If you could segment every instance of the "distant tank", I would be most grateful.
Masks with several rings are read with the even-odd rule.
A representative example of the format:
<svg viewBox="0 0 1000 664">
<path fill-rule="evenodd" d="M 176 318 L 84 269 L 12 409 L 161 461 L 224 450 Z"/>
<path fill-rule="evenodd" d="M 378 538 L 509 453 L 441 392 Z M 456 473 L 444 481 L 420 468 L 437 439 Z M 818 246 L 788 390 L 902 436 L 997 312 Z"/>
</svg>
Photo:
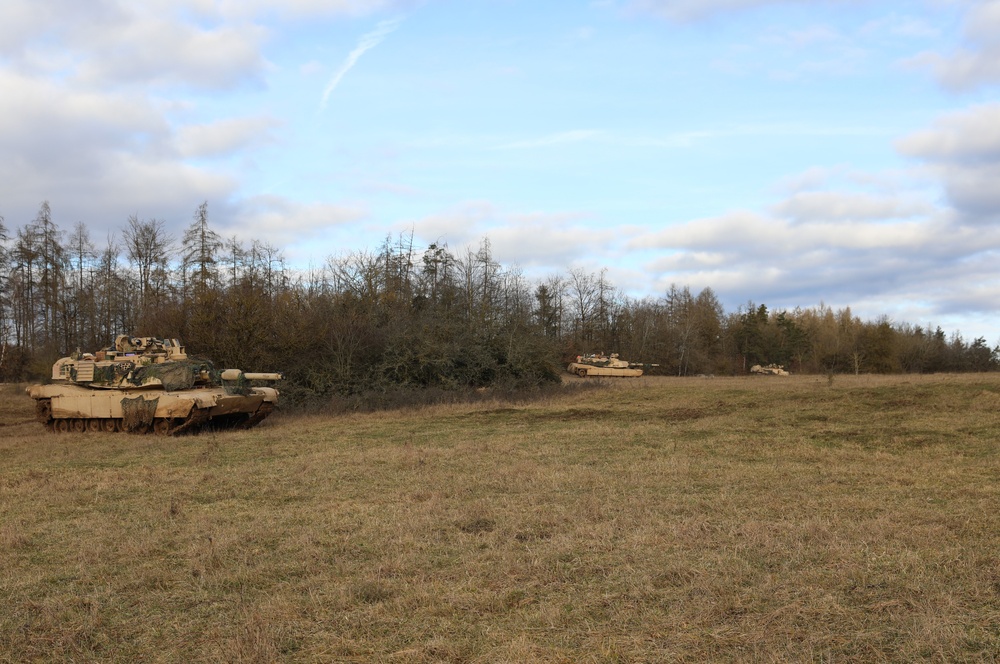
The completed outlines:
<svg viewBox="0 0 1000 664">
<path fill-rule="evenodd" d="M 576 361 L 571 363 L 567 367 L 567 371 L 583 377 L 642 377 L 644 367 L 654 367 L 659 365 L 653 364 L 632 363 L 619 359 L 618 353 L 607 356 L 602 354 L 578 355 Z"/>
<path fill-rule="evenodd" d="M 93 354 L 77 352 L 53 364 L 51 384 L 29 386 L 26 393 L 36 401 L 36 418 L 54 432 L 119 431 L 173 435 L 208 427 L 221 428 L 248 428 L 256 425 L 272 412 L 279 398 L 275 388 L 251 386 L 250 381 L 271 381 L 284 379 L 282 373 L 248 373 L 234 369 L 217 371 L 210 361 L 188 357 L 179 340 L 119 335 L 112 346 Z"/>
</svg>

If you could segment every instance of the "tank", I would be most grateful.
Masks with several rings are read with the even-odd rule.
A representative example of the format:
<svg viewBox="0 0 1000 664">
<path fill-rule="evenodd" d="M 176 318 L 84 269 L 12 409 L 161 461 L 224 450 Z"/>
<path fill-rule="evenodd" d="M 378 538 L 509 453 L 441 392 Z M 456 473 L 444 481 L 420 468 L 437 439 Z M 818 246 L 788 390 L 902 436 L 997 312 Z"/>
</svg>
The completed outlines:
<svg viewBox="0 0 1000 664">
<path fill-rule="evenodd" d="M 210 361 L 188 356 L 179 340 L 119 335 L 113 345 L 92 354 L 77 352 L 56 362 L 52 369 L 51 383 L 27 387 L 27 394 L 36 401 L 37 419 L 53 432 L 120 431 L 174 435 L 206 428 L 249 428 L 259 423 L 273 411 L 278 401 L 278 391 L 272 387 L 254 386 L 253 381 L 282 381 L 282 373 L 250 373 L 235 369 L 216 370 Z"/>
<path fill-rule="evenodd" d="M 595 376 L 600 377 L 639 377 L 643 375 L 643 368 L 659 366 L 655 364 L 648 364 L 632 363 L 619 359 L 618 353 L 607 356 L 602 354 L 578 355 L 576 361 L 571 363 L 567 367 L 567 371 L 583 377 Z"/>
</svg>

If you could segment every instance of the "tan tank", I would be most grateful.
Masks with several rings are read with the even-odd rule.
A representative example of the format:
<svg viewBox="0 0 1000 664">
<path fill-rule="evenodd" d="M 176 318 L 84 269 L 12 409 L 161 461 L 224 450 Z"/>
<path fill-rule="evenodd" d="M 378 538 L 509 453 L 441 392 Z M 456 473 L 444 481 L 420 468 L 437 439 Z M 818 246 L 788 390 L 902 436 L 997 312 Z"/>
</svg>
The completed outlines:
<svg viewBox="0 0 1000 664">
<path fill-rule="evenodd" d="M 119 335 L 112 346 L 93 354 L 78 352 L 53 364 L 52 383 L 27 387 L 27 393 L 36 401 L 37 419 L 54 432 L 121 431 L 170 435 L 197 430 L 205 426 L 220 428 L 248 428 L 257 424 L 272 412 L 278 400 L 278 392 L 275 388 L 251 386 L 250 381 L 271 381 L 284 379 L 282 373 L 248 373 L 233 369 L 217 371 L 210 361 L 188 357 L 179 340 Z"/>
<path fill-rule="evenodd" d="M 607 356 L 602 354 L 578 355 L 576 361 L 571 363 L 567 367 L 567 371 L 583 377 L 639 377 L 643 375 L 643 367 L 654 367 L 659 365 L 653 364 L 646 364 L 632 363 L 619 359 L 618 353 Z"/>
</svg>

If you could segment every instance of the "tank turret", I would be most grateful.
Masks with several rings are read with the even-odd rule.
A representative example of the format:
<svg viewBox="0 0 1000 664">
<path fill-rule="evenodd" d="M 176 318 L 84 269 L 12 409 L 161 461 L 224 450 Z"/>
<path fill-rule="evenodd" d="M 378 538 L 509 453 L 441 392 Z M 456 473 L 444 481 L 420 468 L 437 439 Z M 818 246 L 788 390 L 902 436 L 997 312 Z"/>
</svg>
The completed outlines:
<svg viewBox="0 0 1000 664">
<path fill-rule="evenodd" d="M 278 391 L 274 388 L 253 386 L 251 382 L 283 380 L 283 373 L 248 373 L 235 369 L 217 371 L 210 361 L 188 356 L 183 345 L 176 339 L 119 335 L 113 344 L 95 353 L 78 352 L 54 362 L 51 384 L 30 386 L 27 391 L 35 400 L 39 420 L 54 431 L 91 430 L 178 433 L 206 426 L 247 428 L 260 422 L 272 411 L 278 400 Z"/>
</svg>

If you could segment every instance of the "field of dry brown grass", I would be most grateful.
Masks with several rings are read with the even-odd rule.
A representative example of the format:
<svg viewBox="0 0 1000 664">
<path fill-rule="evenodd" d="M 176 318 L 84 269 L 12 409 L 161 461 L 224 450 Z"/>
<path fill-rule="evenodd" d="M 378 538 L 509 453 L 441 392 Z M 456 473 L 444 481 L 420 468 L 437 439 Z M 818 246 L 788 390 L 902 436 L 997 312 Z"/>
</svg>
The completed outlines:
<svg viewBox="0 0 1000 664">
<path fill-rule="evenodd" d="M 0 661 L 345 661 L 349 662 L 996 661 L 1000 653 L 1000 375 L 953 376 L 640 379 L 524 405 L 489 403 L 337 417 L 277 415 L 256 430 L 171 438 L 118 434 L 54 435 L 32 421 L 32 403 L 13 386 L 0 387 Z"/>
</svg>

